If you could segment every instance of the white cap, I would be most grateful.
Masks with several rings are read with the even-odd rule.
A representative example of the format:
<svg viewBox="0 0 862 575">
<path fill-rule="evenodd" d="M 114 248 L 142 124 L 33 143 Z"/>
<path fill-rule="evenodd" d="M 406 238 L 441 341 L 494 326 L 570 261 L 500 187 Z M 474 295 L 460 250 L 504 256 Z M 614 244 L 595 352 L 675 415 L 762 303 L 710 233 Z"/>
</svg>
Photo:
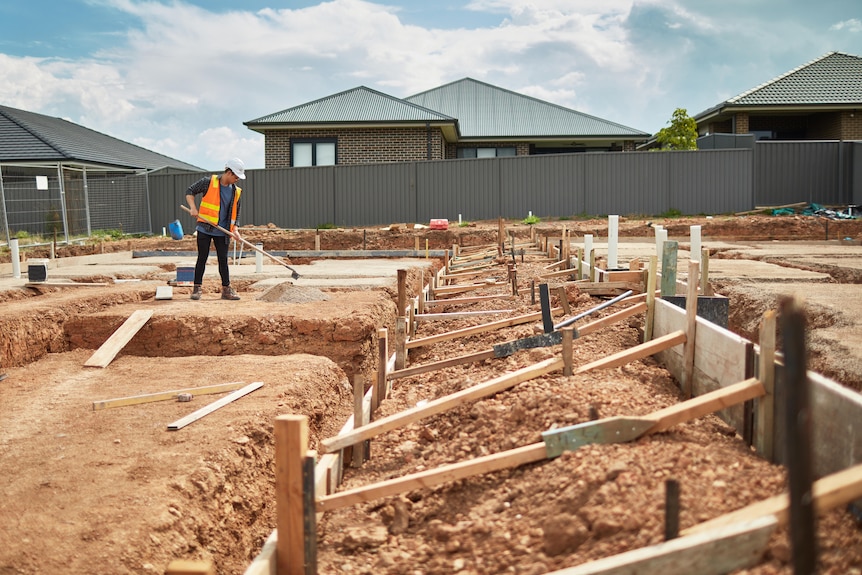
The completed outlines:
<svg viewBox="0 0 862 575">
<path fill-rule="evenodd" d="M 244 173 L 244 165 L 243 161 L 238 158 L 232 158 L 225 163 L 225 168 L 230 170 L 240 179 L 245 179 L 246 177 Z"/>
</svg>

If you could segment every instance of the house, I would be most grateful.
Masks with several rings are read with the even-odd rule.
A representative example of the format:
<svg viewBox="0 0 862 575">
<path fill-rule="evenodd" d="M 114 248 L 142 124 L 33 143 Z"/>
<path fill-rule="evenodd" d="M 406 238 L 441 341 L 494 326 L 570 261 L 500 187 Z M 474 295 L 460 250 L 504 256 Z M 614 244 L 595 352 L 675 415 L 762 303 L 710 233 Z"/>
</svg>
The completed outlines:
<svg viewBox="0 0 862 575">
<path fill-rule="evenodd" d="M 460 80 L 402 99 L 362 86 L 246 122 L 247 128 L 265 135 L 265 168 L 378 163 L 602 151 L 631 151 L 650 134 L 469 78 Z"/>
<path fill-rule="evenodd" d="M 862 140 L 862 57 L 839 52 L 830 52 L 823 56 L 725 101 L 694 116 L 700 136 L 714 134 L 752 134 L 758 140 Z"/>
<path fill-rule="evenodd" d="M 0 105 L 0 224 L 7 241 L 19 234 L 60 234 L 61 240 L 68 241 L 73 236 L 89 236 L 93 230 L 121 229 L 127 233 L 152 233 L 149 217 L 147 174 L 157 171 L 201 172 L 201 168 L 174 159 L 62 119 Z"/>
</svg>

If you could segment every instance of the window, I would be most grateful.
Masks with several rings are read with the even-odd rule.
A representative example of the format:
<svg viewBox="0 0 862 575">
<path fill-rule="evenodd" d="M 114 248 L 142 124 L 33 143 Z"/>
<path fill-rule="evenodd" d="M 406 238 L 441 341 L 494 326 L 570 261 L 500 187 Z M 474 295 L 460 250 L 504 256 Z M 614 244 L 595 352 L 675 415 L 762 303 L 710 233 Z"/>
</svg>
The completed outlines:
<svg viewBox="0 0 862 575">
<path fill-rule="evenodd" d="M 336 146 L 337 140 L 333 139 L 293 139 L 291 142 L 291 166 L 298 167 L 336 165 Z"/>
<path fill-rule="evenodd" d="M 480 147 L 478 148 L 458 148 L 457 153 L 457 158 L 484 158 L 493 157 L 516 156 L 517 152 L 516 147 Z"/>
</svg>

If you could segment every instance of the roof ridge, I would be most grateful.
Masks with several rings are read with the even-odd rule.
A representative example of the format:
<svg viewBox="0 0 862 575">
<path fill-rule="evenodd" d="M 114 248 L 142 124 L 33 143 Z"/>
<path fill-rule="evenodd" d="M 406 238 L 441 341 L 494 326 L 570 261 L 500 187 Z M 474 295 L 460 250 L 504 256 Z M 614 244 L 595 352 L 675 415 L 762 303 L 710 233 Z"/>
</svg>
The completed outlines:
<svg viewBox="0 0 862 575">
<path fill-rule="evenodd" d="M 391 95 L 364 85 L 360 85 L 353 88 L 348 89 L 307 102 L 272 113 L 260 117 L 243 123 L 246 125 L 258 123 L 275 116 L 310 107 L 325 101 L 330 101 L 342 96 L 362 90 L 366 91 L 396 103 L 438 116 L 442 120 L 455 120 L 455 119 L 440 112 Z"/>
<path fill-rule="evenodd" d="M 803 64 L 791 70 L 762 83 L 755 87 L 745 91 L 725 101 L 729 103 L 733 103 L 753 93 L 790 76 L 806 68 L 831 56 L 839 54 L 853 57 L 857 56 L 836 51 L 830 51 L 830 52 Z"/>
<path fill-rule="evenodd" d="M 628 130 L 635 131 L 639 131 L 637 129 L 583 112 L 535 97 L 469 77 L 465 77 L 442 85 L 404 98 L 408 100 L 461 82 L 470 81 L 497 90 L 504 92 L 517 97 L 526 99 L 561 110 L 579 115 L 579 116 Z"/>
</svg>

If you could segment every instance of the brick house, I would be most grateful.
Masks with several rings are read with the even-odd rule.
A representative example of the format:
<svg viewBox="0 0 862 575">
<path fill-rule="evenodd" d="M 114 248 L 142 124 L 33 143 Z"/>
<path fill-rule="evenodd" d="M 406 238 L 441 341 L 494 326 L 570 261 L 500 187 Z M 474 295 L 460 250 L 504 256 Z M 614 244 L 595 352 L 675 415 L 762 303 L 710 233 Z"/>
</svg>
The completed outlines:
<svg viewBox="0 0 862 575">
<path fill-rule="evenodd" d="M 583 152 L 630 151 L 649 137 L 647 133 L 468 78 L 402 99 L 362 86 L 246 122 L 247 128 L 265 135 L 265 168 L 396 162 Z"/>
<path fill-rule="evenodd" d="M 862 57 L 838 52 L 831 52 L 823 56 L 723 102 L 694 116 L 700 135 L 717 134 L 753 134 L 755 139 L 782 140 L 862 140 Z"/>
</svg>

